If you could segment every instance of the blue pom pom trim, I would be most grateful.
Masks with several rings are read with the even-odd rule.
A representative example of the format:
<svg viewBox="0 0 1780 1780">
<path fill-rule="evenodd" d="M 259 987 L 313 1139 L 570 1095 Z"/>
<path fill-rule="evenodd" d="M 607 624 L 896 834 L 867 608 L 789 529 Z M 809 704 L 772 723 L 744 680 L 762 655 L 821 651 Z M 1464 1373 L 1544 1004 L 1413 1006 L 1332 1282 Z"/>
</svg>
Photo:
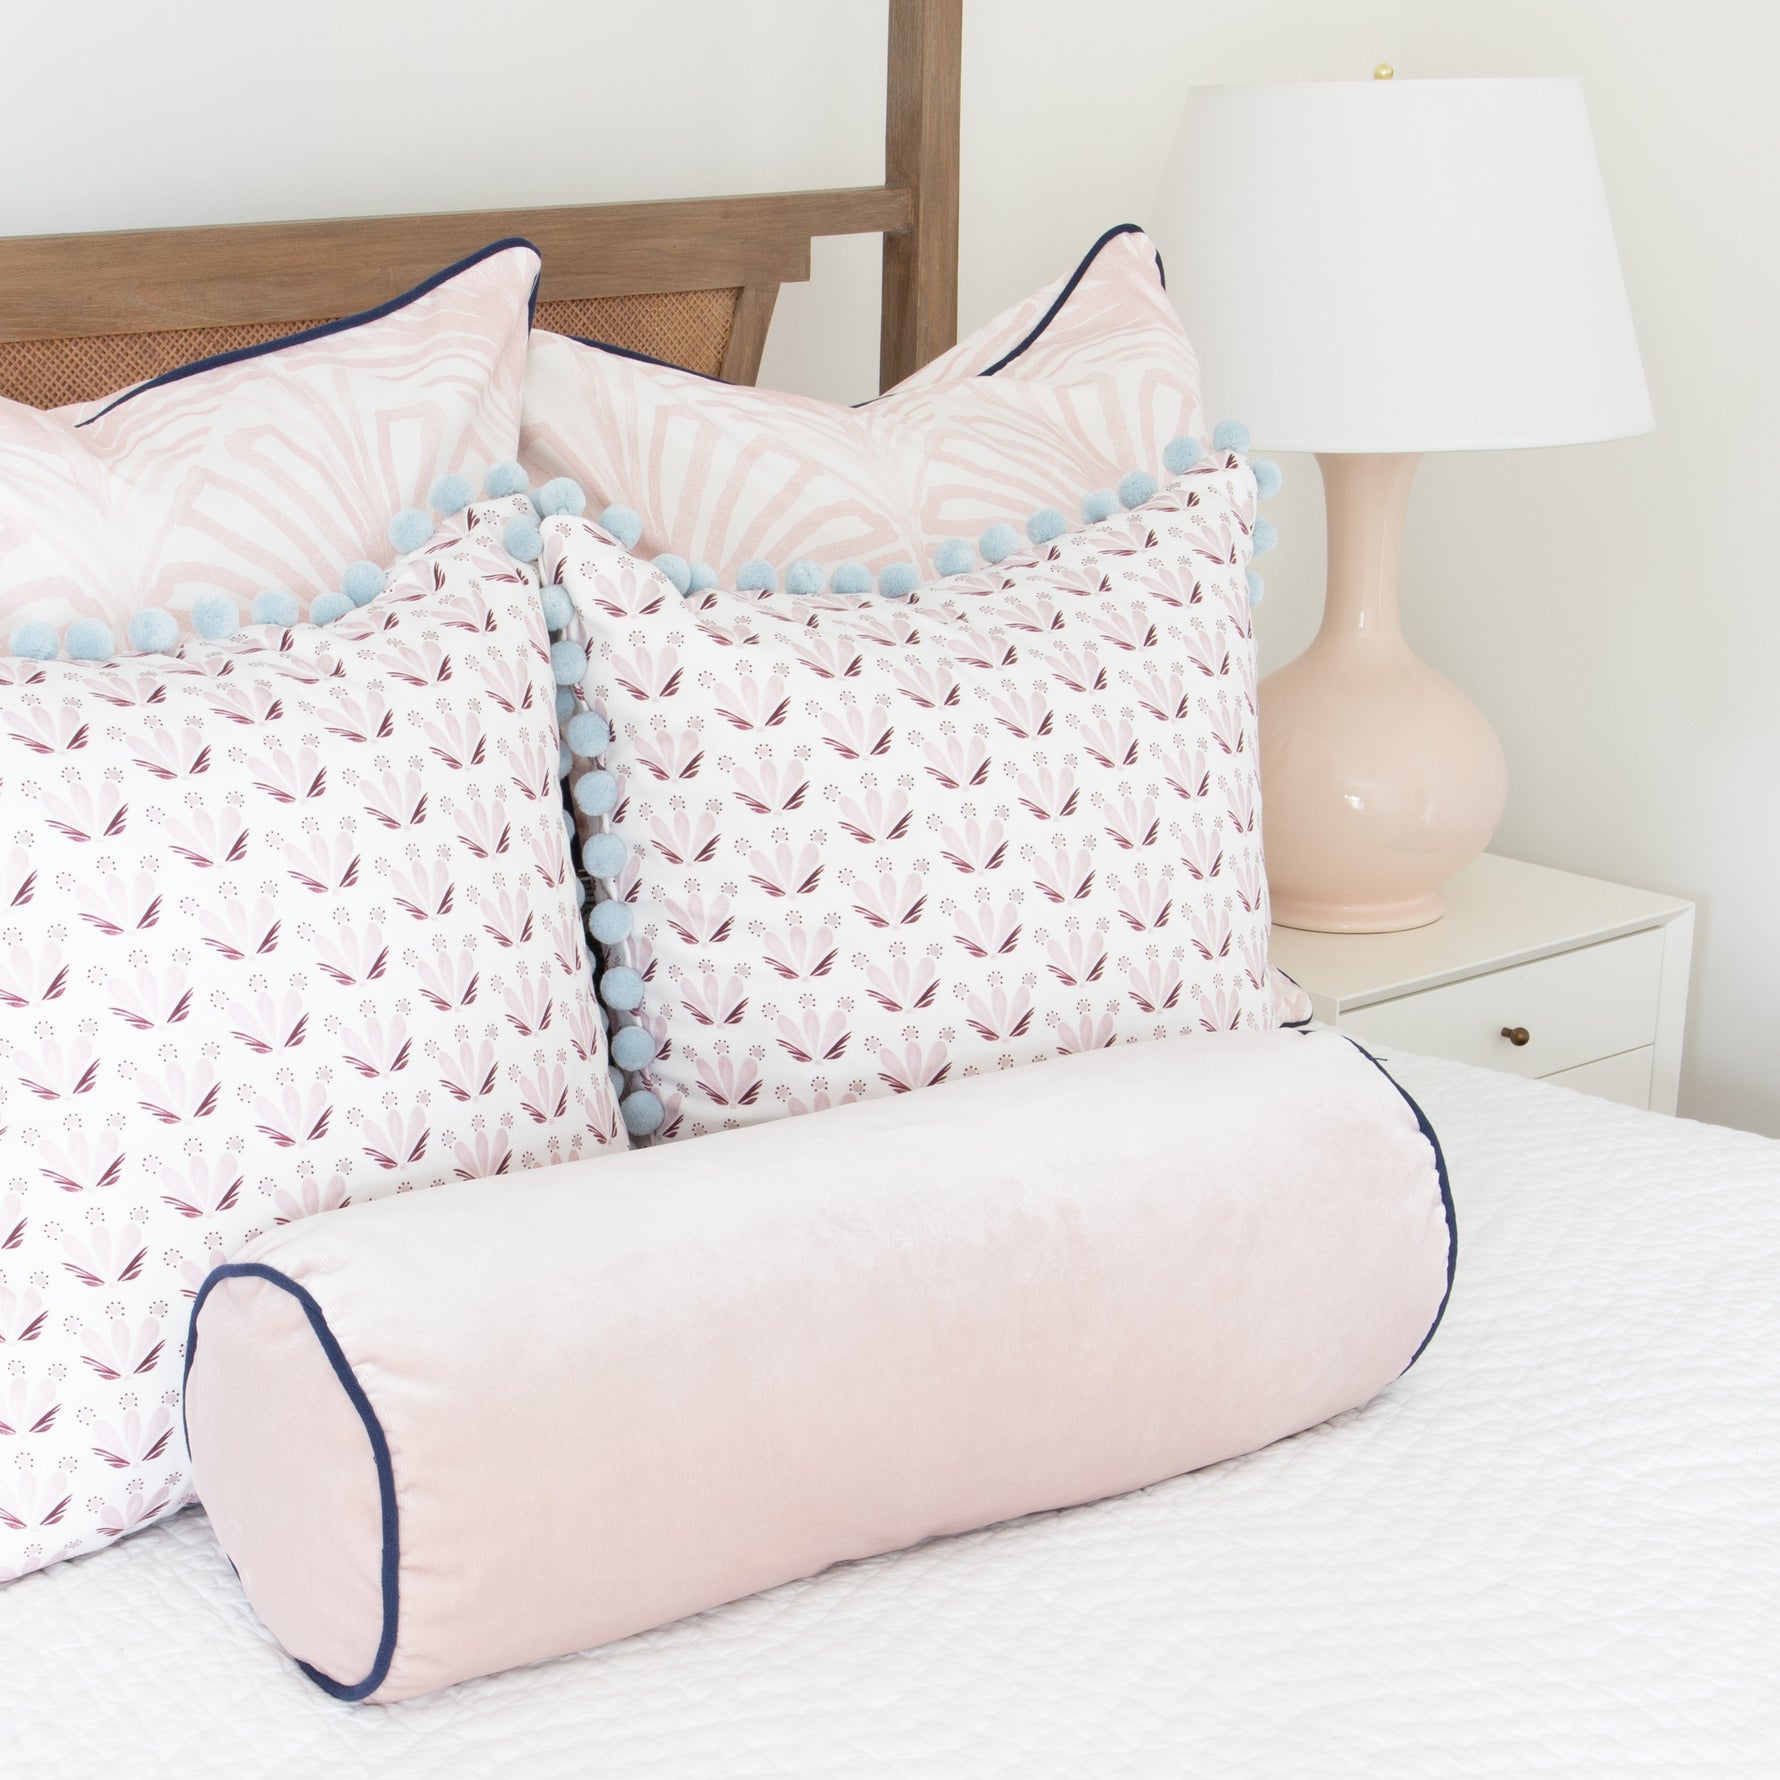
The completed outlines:
<svg viewBox="0 0 1780 1780">
<path fill-rule="evenodd" d="M 14 629 L 9 640 L 10 651 L 15 657 L 43 661 L 55 659 L 60 654 L 61 640 L 55 629 L 44 621 L 32 620 L 22 623 Z"/>
<path fill-rule="evenodd" d="M 686 595 L 689 591 L 691 579 L 691 566 L 684 557 L 672 552 L 665 552 L 653 558 L 653 566 L 671 582 L 679 594 Z"/>
<path fill-rule="evenodd" d="M 1170 440 L 1164 448 L 1163 455 L 1164 468 L 1172 475 L 1181 475 L 1192 469 L 1200 460 L 1203 455 L 1202 447 L 1197 439 L 1189 435 L 1182 435 Z"/>
<path fill-rule="evenodd" d="M 170 612 L 160 608 L 147 608 L 132 615 L 127 624 L 126 633 L 133 648 L 142 653 L 160 653 L 170 651 L 176 646 L 179 630 L 177 621 Z"/>
<path fill-rule="evenodd" d="M 1153 498 L 1159 486 L 1156 477 L 1147 470 L 1135 469 L 1123 475 L 1118 486 L 1118 494 L 1121 504 L 1129 510 L 1138 507 Z"/>
<path fill-rule="evenodd" d="M 907 562 L 895 562 L 886 566 L 878 575 L 878 593 L 885 598 L 894 600 L 907 599 L 919 584 L 919 575 L 914 565 Z"/>
<path fill-rule="evenodd" d="M 1120 510 L 1117 492 L 1104 488 L 1092 491 L 1083 497 L 1080 509 L 1084 523 L 1090 525 L 1104 521 Z"/>
<path fill-rule="evenodd" d="M 353 609 L 353 603 L 344 592 L 329 590 L 317 595 L 311 604 L 308 617 L 311 623 L 319 626 L 332 623 Z"/>
<path fill-rule="evenodd" d="M 634 924 L 633 911 L 628 903 L 615 899 L 606 899 L 596 903 L 588 914 L 587 923 L 590 936 L 599 943 L 606 945 L 616 945 L 628 937 Z"/>
<path fill-rule="evenodd" d="M 642 535 L 643 527 L 641 518 L 633 508 L 621 503 L 613 503 L 605 508 L 600 516 L 599 525 L 627 550 L 634 549 Z"/>
<path fill-rule="evenodd" d="M 594 769 L 583 774 L 576 782 L 573 793 L 575 805 L 586 815 L 596 817 L 609 813 L 616 805 L 618 792 L 617 781 L 613 774 L 602 769 Z"/>
<path fill-rule="evenodd" d="M 605 719 L 593 711 L 578 711 L 568 721 L 564 730 L 564 738 L 573 753 L 583 758 L 598 758 L 611 743 L 611 730 Z"/>
<path fill-rule="evenodd" d="M 1264 517 L 1257 517 L 1254 523 L 1252 535 L 1252 550 L 1255 555 L 1263 555 L 1273 550 L 1278 544 L 1278 532 L 1272 521 Z"/>
<path fill-rule="evenodd" d="M 431 536 L 434 526 L 432 515 L 421 508 L 407 508 L 397 513 L 390 521 L 386 531 L 389 541 L 398 553 L 407 554 L 422 547 Z"/>
<path fill-rule="evenodd" d="M 610 1008 L 625 1012 L 631 1011 L 642 1002 L 645 991 L 643 980 L 637 971 L 627 966 L 608 970 L 601 981 L 599 993 L 601 1000 Z"/>
<path fill-rule="evenodd" d="M 378 565 L 368 560 L 360 560 L 349 565 L 343 574 L 341 588 L 353 605 L 363 607 L 382 592 L 388 581 L 387 572 Z"/>
<path fill-rule="evenodd" d="M 1251 608 L 1259 606 L 1263 601 L 1265 590 L 1264 578 L 1256 571 L 1250 568 L 1247 572 L 1248 601 Z"/>
<path fill-rule="evenodd" d="M 234 635 L 239 627 L 239 614 L 234 601 L 221 593 L 210 593 L 201 596 L 194 602 L 191 613 L 193 628 L 203 638 L 214 641 L 224 640 Z"/>
<path fill-rule="evenodd" d="M 548 631 L 555 632 L 563 630 L 573 621 L 574 609 L 572 600 L 560 586 L 552 584 L 540 590 L 540 601 Z"/>
<path fill-rule="evenodd" d="M 535 562 L 542 553 L 542 535 L 537 521 L 528 514 L 519 514 L 508 520 L 502 530 L 502 545 L 509 555 L 520 561 Z"/>
<path fill-rule="evenodd" d="M 976 550 L 967 540 L 952 538 L 943 541 L 935 550 L 934 563 L 936 572 L 943 577 L 965 573 L 974 567 L 976 560 Z"/>
<path fill-rule="evenodd" d="M 1036 511 L 1027 522 L 1026 531 L 1028 539 L 1036 545 L 1046 544 L 1063 535 L 1068 530 L 1068 523 L 1061 511 L 1053 506 L 1047 506 Z"/>
<path fill-rule="evenodd" d="M 1271 460 L 1254 457 L 1249 465 L 1256 481 L 1258 495 L 1262 498 L 1271 498 L 1279 493 L 1283 485 L 1283 474 L 1279 466 Z"/>
<path fill-rule="evenodd" d="M 539 512 L 546 517 L 562 515 L 577 517 L 585 513 L 587 505 L 587 497 L 580 484 L 571 477 L 561 476 L 550 479 L 537 492 L 535 498 Z"/>
<path fill-rule="evenodd" d="M 518 462 L 507 460 L 491 465 L 484 476 L 484 493 L 491 498 L 501 498 L 525 492 L 529 486 L 529 480 Z"/>
<path fill-rule="evenodd" d="M 253 623 L 289 627 L 299 622 L 300 606 L 294 595 L 279 589 L 266 589 L 256 594 L 251 603 L 250 611 Z"/>
<path fill-rule="evenodd" d="M 821 593 L 825 579 L 823 571 L 819 564 L 805 557 L 790 564 L 785 574 L 785 587 L 788 593 L 799 596 L 813 596 Z"/>
<path fill-rule="evenodd" d="M 1248 451 L 1251 441 L 1250 428 L 1239 420 L 1228 419 L 1218 423 L 1214 430 L 1212 438 L 1213 448 L 1222 451 L 1244 453 Z"/>
<path fill-rule="evenodd" d="M 612 1034 L 609 1046 L 609 1053 L 614 1063 L 624 1070 L 633 1071 L 641 1070 L 654 1060 L 657 1054 L 657 1046 L 653 1036 L 645 1027 L 632 1025 L 622 1028 Z"/>
<path fill-rule="evenodd" d="M 587 652 L 581 644 L 561 639 L 550 646 L 550 658 L 554 679 L 558 686 L 576 686 L 585 678 L 587 671 Z"/>
<path fill-rule="evenodd" d="M 601 832 L 590 836 L 584 841 L 582 851 L 583 862 L 589 874 L 598 879 L 615 879 L 623 869 L 628 853 L 628 847 L 621 837 L 611 832 Z"/>
<path fill-rule="evenodd" d="M 689 594 L 697 594 L 717 586 L 717 577 L 713 568 L 708 564 L 694 560 L 690 566 Z"/>
<path fill-rule="evenodd" d="M 760 557 L 744 560 L 737 571 L 735 584 L 737 589 L 743 591 L 777 591 L 778 577 L 774 566 Z"/>
<path fill-rule="evenodd" d="M 107 659 L 115 653 L 115 641 L 111 628 L 99 619 L 83 618 L 68 625 L 65 637 L 66 650 L 71 659 L 86 661 L 97 661 Z"/>
<path fill-rule="evenodd" d="M 430 505 L 442 516 L 453 516 L 468 506 L 474 497 L 474 487 L 468 476 L 453 472 L 443 476 L 434 484 L 429 496 Z"/>
<path fill-rule="evenodd" d="M 658 1096 L 646 1089 L 639 1089 L 625 1096 L 620 1103 L 619 1109 L 629 1135 L 638 1138 L 652 1136 L 665 1121 L 665 1108 Z"/>
<path fill-rule="evenodd" d="M 1011 524 L 999 523 L 988 528 L 978 540 L 978 547 L 985 561 L 996 565 L 1011 556 L 1019 549 L 1021 541 L 1019 534 Z"/>
</svg>

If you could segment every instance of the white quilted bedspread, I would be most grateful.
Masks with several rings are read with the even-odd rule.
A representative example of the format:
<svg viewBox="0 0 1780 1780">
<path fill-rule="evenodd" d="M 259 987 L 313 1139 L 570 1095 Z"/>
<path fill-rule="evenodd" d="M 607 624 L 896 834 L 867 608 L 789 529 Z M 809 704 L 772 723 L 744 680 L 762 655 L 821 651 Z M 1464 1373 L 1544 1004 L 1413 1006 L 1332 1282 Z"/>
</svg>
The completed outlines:
<svg viewBox="0 0 1780 1780">
<path fill-rule="evenodd" d="M 585 1775 L 607 1780 L 782 1776 L 1436 1776 L 1780 1774 L 1780 1144 L 1643 1114 L 1509 1077 L 1408 1058 L 1393 1065 L 1446 1143 L 1460 1224 L 1459 1280 L 1445 1326 L 1418 1366 L 1369 1407 L 1265 1451 L 1137 1494 L 844 1567 L 587 1655 L 547 1663 L 390 1708 L 342 1706 L 303 1681 L 254 1622 L 202 1516 L 194 1513 L 0 1591 L 0 1770 L 12 1780 L 171 1776 Z"/>
</svg>

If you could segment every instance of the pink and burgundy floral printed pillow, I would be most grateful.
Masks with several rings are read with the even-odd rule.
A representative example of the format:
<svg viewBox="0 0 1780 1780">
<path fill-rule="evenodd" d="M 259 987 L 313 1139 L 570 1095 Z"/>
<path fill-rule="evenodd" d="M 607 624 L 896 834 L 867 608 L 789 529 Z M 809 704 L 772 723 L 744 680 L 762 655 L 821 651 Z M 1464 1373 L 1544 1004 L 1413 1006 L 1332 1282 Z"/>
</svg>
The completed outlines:
<svg viewBox="0 0 1780 1780">
<path fill-rule="evenodd" d="M 130 616 L 146 608 L 166 608 L 187 624 L 194 602 L 220 594 L 242 609 L 263 589 L 292 594 L 304 612 L 311 594 L 339 588 L 344 570 L 357 560 L 388 561 L 390 516 L 423 500 L 441 474 L 515 457 L 538 253 L 527 243 L 495 244 L 381 308 L 281 342 L 189 366 L 101 402 L 47 412 L 0 400 L 0 640 L 32 620 L 58 629 L 82 618 L 105 624 L 121 648 Z"/>
<path fill-rule="evenodd" d="M 1255 661 L 1246 584 L 1256 487 L 1245 461 L 1225 452 L 1163 488 L 1151 502 L 985 571 L 929 583 L 906 600 L 712 591 L 682 599 L 666 579 L 586 521 L 546 521 L 543 571 L 571 597 L 590 652 L 585 693 L 603 752 L 576 777 L 586 858 L 605 862 L 591 931 L 609 944 L 605 995 L 635 1025 L 614 1035 L 613 1053 L 658 1100 L 662 1135 L 688 1135 L 1129 1041 L 1278 1024 L 1283 1011 L 1270 967 L 1255 720 Z"/>
<path fill-rule="evenodd" d="M 252 627 L 234 639 L 104 664 L 0 660 L 0 1344 L 0 1580 L 103 1544 L 184 1503 L 189 1490 L 179 1418 L 181 1358 L 189 1299 L 212 1264 L 273 1225 L 386 1193 L 486 1177 L 625 1147 L 581 933 L 558 771 L 555 687 L 542 614 L 531 581 L 490 543 L 442 536 L 408 562 L 376 600 L 327 627 Z"/>
<path fill-rule="evenodd" d="M 536 479 L 567 474 L 583 483 L 597 512 L 607 503 L 626 503 L 642 517 L 641 556 L 670 552 L 710 566 L 725 587 L 751 559 L 784 568 L 802 558 L 825 568 L 852 561 L 873 572 L 902 561 L 931 574 L 939 544 L 955 537 L 972 543 L 997 524 L 1019 525 L 1050 506 L 1073 515 L 1084 494 L 1118 484 L 1127 471 L 1160 472 L 1168 442 L 1201 433 L 1196 359 L 1164 290 L 1155 251 L 1141 233 L 1128 228 L 1109 232 L 1077 271 L 996 320 L 880 398 L 856 408 L 725 384 L 630 355 L 540 331 L 534 337 L 526 384 L 521 458 Z"/>
</svg>

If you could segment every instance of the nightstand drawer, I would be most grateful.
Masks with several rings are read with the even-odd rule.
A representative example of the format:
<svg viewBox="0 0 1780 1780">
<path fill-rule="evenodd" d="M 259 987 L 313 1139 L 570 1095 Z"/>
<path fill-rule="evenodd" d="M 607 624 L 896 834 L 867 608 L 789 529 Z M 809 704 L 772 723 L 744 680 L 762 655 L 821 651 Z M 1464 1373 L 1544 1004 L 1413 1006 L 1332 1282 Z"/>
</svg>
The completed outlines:
<svg viewBox="0 0 1780 1780">
<path fill-rule="evenodd" d="M 1545 1076 L 1654 1044 L 1664 946 L 1661 932 L 1653 929 L 1425 990 L 1343 1013 L 1338 1026 L 1369 1046 L 1394 1046 L 1530 1076 Z M 1518 1046 L 1502 1035 L 1504 1028 L 1525 1028 L 1528 1042 Z"/>
</svg>

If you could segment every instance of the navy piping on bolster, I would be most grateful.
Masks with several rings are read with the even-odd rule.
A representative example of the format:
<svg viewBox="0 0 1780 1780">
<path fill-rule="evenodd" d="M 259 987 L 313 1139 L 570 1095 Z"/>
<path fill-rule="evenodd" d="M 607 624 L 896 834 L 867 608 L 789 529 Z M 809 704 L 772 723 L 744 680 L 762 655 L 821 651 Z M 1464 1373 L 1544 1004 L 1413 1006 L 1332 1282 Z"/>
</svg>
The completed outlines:
<svg viewBox="0 0 1780 1780">
<path fill-rule="evenodd" d="M 1280 1022 L 1281 1029 L 1303 1032 L 1308 1031 L 1315 1017 L 1313 1012 L 1297 1022 Z M 1274 971 L 1302 993 L 1302 986 L 1275 965 Z"/>
<path fill-rule="evenodd" d="M 202 358 L 170 370 L 122 392 L 97 413 L 78 423 L 79 427 L 92 424 L 134 397 L 209 370 L 263 356 L 373 322 L 402 309 L 485 259 L 518 246 L 537 252 L 534 244 L 520 237 L 498 240 L 434 274 L 415 287 L 371 309 L 254 345 Z M 528 303 L 528 329 L 533 325 L 538 297 L 538 276 L 534 279 Z"/>
<path fill-rule="evenodd" d="M 725 379 L 664 360 L 637 350 L 586 337 L 569 335 L 564 337 L 578 344 L 621 358 L 659 368 L 670 370 L 720 385 L 725 385 Z"/>
<path fill-rule="evenodd" d="M 1340 1034 L 1390 1082 L 1414 1114 L 1421 1133 L 1432 1147 L 1446 1222 L 1449 1242 L 1445 1290 L 1432 1324 L 1404 1369 L 1409 1370 L 1427 1348 L 1445 1315 L 1451 1296 L 1456 1270 L 1457 1236 L 1455 1211 L 1446 1162 L 1438 1136 L 1420 1105 L 1395 1079 L 1375 1055 L 1346 1034 Z"/>
<path fill-rule="evenodd" d="M 995 375 L 1035 344 L 1060 313 L 1099 254 L 1112 241 L 1121 235 L 1143 232 L 1138 224 L 1126 223 L 1109 229 L 1096 241 L 1064 285 L 1042 318 L 1026 336 L 998 360 L 978 374 L 982 376 Z M 1160 255 L 1155 254 L 1158 277 L 1165 287 L 1165 276 Z"/>
<path fill-rule="evenodd" d="M 376 1466 L 380 1498 L 382 1542 L 381 1559 L 382 1629 L 372 1666 L 365 1678 L 357 1683 L 341 1683 L 298 1658 L 298 1667 L 332 1697 L 351 1702 L 364 1699 L 384 1681 L 391 1665 L 398 1627 L 400 1548 L 398 1514 L 390 1446 L 374 1410 L 314 1297 L 300 1284 L 275 1269 L 260 1263 L 232 1263 L 218 1266 L 205 1278 L 194 1300 L 188 1332 L 182 1387 L 188 1379 L 197 1349 L 198 1316 L 212 1289 L 223 1280 L 240 1277 L 260 1278 L 290 1294 L 302 1308 L 314 1334 L 366 1430 Z M 185 1434 L 190 1458 L 189 1429 Z"/>
</svg>

